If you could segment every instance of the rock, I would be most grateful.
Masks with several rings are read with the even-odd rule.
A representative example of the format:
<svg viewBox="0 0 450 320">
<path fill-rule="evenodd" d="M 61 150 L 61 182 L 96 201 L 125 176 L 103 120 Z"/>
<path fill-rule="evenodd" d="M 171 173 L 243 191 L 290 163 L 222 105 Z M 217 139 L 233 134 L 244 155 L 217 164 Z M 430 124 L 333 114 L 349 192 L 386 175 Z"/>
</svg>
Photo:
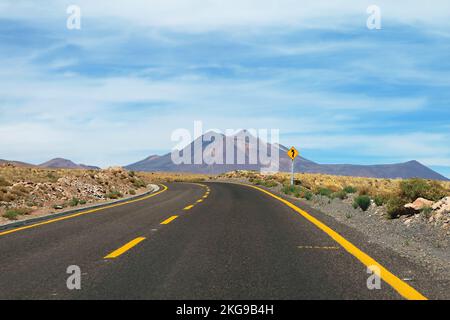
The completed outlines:
<svg viewBox="0 0 450 320">
<path fill-rule="evenodd" d="M 120 173 L 125 171 L 126 170 L 119 166 L 112 166 L 114 167 L 110 167 L 105 170 L 113 173 Z"/>
<path fill-rule="evenodd" d="M 437 202 L 432 205 L 432 209 L 438 214 L 445 214 L 450 213 L 450 197 L 446 197 Z"/>
<path fill-rule="evenodd" d="M 434 203 L 435 202 L 422 198 L 417 198 L 413 203 L 409 203 L 404 206 L 405 208 L 409 208 L 413 209 L 417 211 L 421 210 L 427 207 L 431 207 Z"/>
</svg>

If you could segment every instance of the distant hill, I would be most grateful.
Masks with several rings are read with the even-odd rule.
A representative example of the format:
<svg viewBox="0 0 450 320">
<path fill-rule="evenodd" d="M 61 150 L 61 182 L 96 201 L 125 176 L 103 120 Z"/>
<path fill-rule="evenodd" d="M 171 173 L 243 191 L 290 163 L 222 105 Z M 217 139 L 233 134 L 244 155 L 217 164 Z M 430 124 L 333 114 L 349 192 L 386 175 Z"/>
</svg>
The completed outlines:
<svg viewBox="0 0 450 320">
<path fill-rule="evenodd" d="M 336 175 L 381 178 L 411 178 L 415 177 L 420 178 L 438 180 L 448 180 L 447 178 L 416 161 L 411 161 L 403 163 L 376 165 L 329 164 L 320 164 L 299 156 L 295 162 L 295 172 L 318 173 Z M 260 163 L 254 164 L 249 164 L 248 153 L 246 153 L 245 160 L 245 164 L 182 164 L 178 165 L 174 163 L 171 158 L 171 152 L 161 156 L 153 155 L 125 167 L 127 170 L 154 172 L 186 172 L 212 174 L 218 174 L 230 171 L 239 170 L 259 170 L 265 166 Z M 234 149 L 235 158 L 238 150 L 243 151 L 254 150 L 259 145 L 265 145 L 267 149 L 262 150 L 270 150 L 271 145 L 252 136 L 251 143 L 248 142 L 242 145 L 236 143 L 235 138 L 239 135 L 249 136 L 248 132 L 244 130 L 236 135 L 232 136 L 219 135 L 224 139 L 224 143 L 231 143 Z M 280 171 L 288 173 L 291 169 L 291 160 L 286 153 L 288 149 L 282 145 L 274 145 L 275 149 L 279 152 Z M 194 144 L 202 145 L 202 152 L 213 142 L 205 141 L 204 136 L 198 138 L 182 150 L 181 154 L 191 151 L 191 163 L 194 163 Z M 224 158 L 228 157 L 224 151 Z"/>
<path fill-rule="evenodd" d="M 61 158 L 55 158 L 39 165 L 39 167 L 48 168 L 52 168 L 73 169 L 80 169 L 93 170 L 97 170 L 101 168 L 94 166 L 90 166 L 82 164 L 77 164 L 69 160 Z"/>
<path fill-rule="evenodd" d="M 5 165 L 10 164 L 19 167 L 34 167 L 35 165 L 19 161 L 8 160 L 0 159 L 0 165 Z"/>
</svg>

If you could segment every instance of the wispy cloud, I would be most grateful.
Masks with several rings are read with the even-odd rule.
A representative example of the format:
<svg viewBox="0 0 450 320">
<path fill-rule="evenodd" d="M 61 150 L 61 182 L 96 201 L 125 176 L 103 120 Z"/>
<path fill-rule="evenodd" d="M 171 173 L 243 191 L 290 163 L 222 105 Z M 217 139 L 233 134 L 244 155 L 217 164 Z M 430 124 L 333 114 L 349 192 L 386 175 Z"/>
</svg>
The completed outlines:
<svg viewBox="0 0 450 320">
<path fill-rule="evenodd" d="M 446 90 L 450 81 L 449 43 L 450 25 L 450 5 L 447 0 L 433 2 L 379 1 L 383 16 L 383 30 L 371 32 L 365 28 L 367 1 L 335 1 L 253 0 L 235 1 L 175 0 L 135 1 L 81 1 L 77 2 L 82 8 L 82 30 L 74 31 L 65 30 L 66 8 L 70 1 L 49 1 L 44 5 L 29 1 L 3 1 L 0 5 L 0 136 L 0 157 L 39 162 L 53 156 L 66 156 L 80 162 L 102 165 L 129 163 L 154 152 L 171 149 L 170 132 L 179 127 L 190 127 L 194 120 L 202 120 L 208 128 L 281 128 L 282 143 L 297 145 L 316 161 L 336 162 L 341 159 L 350 159 L 354 162 L 388 162 L 416 159 L 433 166 L 449 166 L 450 157 L 448 128 L 450 93 Z"/>
</svg>

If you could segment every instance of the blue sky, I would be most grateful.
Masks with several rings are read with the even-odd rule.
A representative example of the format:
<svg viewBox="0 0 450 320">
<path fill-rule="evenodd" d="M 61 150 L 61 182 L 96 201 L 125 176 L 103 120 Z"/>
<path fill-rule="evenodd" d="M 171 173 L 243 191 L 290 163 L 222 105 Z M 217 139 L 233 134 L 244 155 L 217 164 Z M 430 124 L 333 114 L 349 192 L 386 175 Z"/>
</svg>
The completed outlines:
<svg viewBox="0 0 450 320">
<path fill-rule="evenodd" d="M 378 1 L 382 14 L 382 30 L 368 30 L 366 9 L 373 1 L 316 1 L 270 0 L 213 1 L 209 0 L 99 1 L 10 1 L 0 3 L 0 158 L 40 163 L 54 157 L 66 157 L 78 162 L 102 166 L 132 163 L 154 153 L 168 152 L 174 145 L 169 136 L 177 128 L 193 129 L 193 121 L 202 120 L 205 128 L 233 128 L 280 129 L 280 143 L 298 147 L 305 158 L 324 163 L 352 163 L 371 164 L 400 162 L 415 159 L 450 177 L 450 4 L 446 1 L 434 1 L 433 5 L 419 1 Z M 68 30 L 66 9 L 72 3 L 81 7 L 81 30 Z"/>
</svg>

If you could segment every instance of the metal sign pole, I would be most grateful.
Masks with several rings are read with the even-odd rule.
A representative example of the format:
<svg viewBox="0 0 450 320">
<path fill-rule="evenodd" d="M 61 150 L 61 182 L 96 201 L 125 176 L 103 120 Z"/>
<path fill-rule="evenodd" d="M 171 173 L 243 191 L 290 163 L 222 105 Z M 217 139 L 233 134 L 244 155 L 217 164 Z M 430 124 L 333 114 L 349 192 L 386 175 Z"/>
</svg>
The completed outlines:
<svg viewBox="0 0 450 320">
<path fill-rule="evenodd" d="M 291 168 L 291 186 L 295 185 L 294 184 L 294 159 L 292 159 Z"/>
</svg>

